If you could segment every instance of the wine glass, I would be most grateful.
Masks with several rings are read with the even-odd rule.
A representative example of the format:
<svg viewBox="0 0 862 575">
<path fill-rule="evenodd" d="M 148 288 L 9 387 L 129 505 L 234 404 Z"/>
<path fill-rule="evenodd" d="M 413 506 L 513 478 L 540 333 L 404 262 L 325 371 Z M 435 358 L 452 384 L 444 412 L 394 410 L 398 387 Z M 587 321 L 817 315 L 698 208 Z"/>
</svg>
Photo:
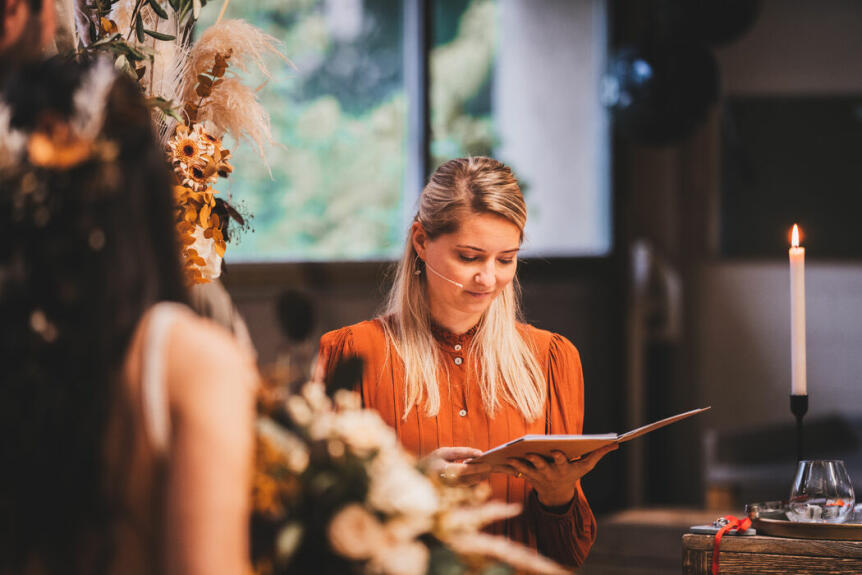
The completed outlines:
<svg viewBox="0 0 862 575">
<path fill-rule="evenodd" d="M 855 497 L 852 483 L 842 460 L 804 460 L 799 462 L 797 471 L 790 494 L 787 516 L 791 521 L 822 523 L 840 523 L 846 521 L 854 507 Z"/>
</svg>

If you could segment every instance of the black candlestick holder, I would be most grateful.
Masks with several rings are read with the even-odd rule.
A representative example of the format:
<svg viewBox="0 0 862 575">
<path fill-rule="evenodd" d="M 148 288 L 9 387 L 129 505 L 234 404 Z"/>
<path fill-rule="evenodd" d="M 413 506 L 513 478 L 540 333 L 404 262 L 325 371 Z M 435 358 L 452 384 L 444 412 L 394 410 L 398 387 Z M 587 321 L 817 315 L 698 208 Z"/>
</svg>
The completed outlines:
<svg viewBox="0 0 862 575">
<path fill-rule="evenodd" d="M 808 394 L 804 395 L 790 395 L 790 403 L 791 411 L 796 418 L 797 436 L 797 461 L 803 461 L 803 418 L 808 410 Z"/>
</svg>

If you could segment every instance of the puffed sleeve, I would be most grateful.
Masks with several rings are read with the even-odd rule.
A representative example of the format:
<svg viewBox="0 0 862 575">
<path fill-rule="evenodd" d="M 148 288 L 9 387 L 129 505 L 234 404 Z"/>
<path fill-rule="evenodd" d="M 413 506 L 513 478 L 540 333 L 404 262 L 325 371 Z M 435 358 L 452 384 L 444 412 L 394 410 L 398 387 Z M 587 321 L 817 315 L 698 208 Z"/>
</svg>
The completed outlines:
<svg viewBox="0 0 862 575">
<path fill-rule="evenodd" d="M 360 393 L 363 406 L 370 406 L 375 405 L 372 401 L 372 397 L 374 386 L 369 383 L 374 381 L 375 366 L 378 356 L 382 353 L 381 330 L 368 321 L 325 333 L 320 340 L 315 378 L 319 381 L 326 381 L 340 362 L 351 357 L 359 357 L 363 362 L 363 369 L 360 381 L 357 382 L 356 391 Z"/>
<path fill-rule="evenodd" d="M 337 364 L 345 358 L 356 355 L 355 346 L 353 340 L 353 335 L 351 327 L 347 327 L 332 331 L 323 335 L 320 340 L 316 373 L 316 379 L 321 380 L 325 380 L 332 372 Z"/>
<path fill-rule="evenodd" d="M 579 481 L 575 487 L 575 496 L 568 505 L 550 509 L 543 506 L 538 500 L 534 490 L 527 501 L 527 509 L 536 537 L 539 552 L 565 565 L 580 566 L 586 558 L 596 536 L 596 523 Z M 546 434 L 582 434 L 584 407 L 584 392 L 582 368 L 578 352 L 572 343 L 560 335 L 554 335 L 550 341 L 547 373 L 548 387 L 548 418 L 546 424 Z"/>
</svg>

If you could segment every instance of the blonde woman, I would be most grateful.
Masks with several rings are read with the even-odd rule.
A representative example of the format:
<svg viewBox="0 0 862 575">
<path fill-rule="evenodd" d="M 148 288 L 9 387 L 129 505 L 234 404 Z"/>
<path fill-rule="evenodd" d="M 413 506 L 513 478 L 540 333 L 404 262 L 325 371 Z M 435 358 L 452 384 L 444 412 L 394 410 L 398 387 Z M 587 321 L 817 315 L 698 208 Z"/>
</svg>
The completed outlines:
<svg viewBox="0 0 862 575">
<path fill-rule="evenodd" d="M 582 432 L 584 398 L 582 371 L 577 349 L 563 337 L 519 322 L 520 315 L 516 267 L 526 219 L 526 207 L 517 181 L 508 166 L 486 157 L 451 160 L 437 168 L 421 195 L 418 212 L 411 227 L 385 310 L 378 318 L 327 333 L 321 338 L 321 370 L 328 375 L 343 356 L 358 355 L 366 361 L 360 389 L 365 406 L 377 409 L 407 448 L 426 460 L 426 464 L 444 478 L 471 484 L 489 479 L 495 498 L 524 504 L 523 515 L 493 527 L 495 532 L 528 544 L 565 565 L 581 565 L 597 533 L 594 518 L 579 482 L 609 449 L 571 463 L 559 452 L 552 463 L 538 456 L 510 460 L 510 465 L 495 468 L 466 462 L 483 451 L 526 434 L 577 434 Z"/>
</svg>

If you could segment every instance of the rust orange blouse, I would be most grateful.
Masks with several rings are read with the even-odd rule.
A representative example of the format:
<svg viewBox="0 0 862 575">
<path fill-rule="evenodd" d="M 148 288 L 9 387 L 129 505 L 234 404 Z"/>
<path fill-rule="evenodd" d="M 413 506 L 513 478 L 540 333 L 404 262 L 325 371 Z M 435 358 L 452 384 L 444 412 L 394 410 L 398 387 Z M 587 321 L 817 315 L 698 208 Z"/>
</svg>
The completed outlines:
<svg viewBox="0 0 862 575">
<path fill-rule="evenodd" d="M 365 360 L 361 392 L 364 405 L 378 411 L 386 422 L 395 429 L 404 446 L 421 458 L 439 447 L 464 446 L 486 450 L 526 434 L 578 434 L 582 432 L 584 404 L 582 368 L 577 350 L 565 337 L 527 325 L 519 324 L 521 335 L 533 345 L 548 383 L 545 418 L 528 423 L 517 409 L 504 403 L 494 418 L 488 416 L 482 405 L 473 359 L 467 352 L 474 330 L 458 336 L 437 328 L 433 331 L 449 376 L 449 385 L 440 385 L 440 410 L 436 417 L 426 417 L 421 407 L 411 409 L 407 418 L 403 420 L 404 394 L 403 365 L 386 337 L 379 320 L 371 320 L 326 333 L 320 340 L 320 361 L 327 375 L 343 356 L 358 355 Z M 524 479 L 493 473 L 490 480 L 493 497 L 524 505 L 524 512 L 519 516 L 492 526 L 489 531 L 529 545 L 562 564 L 578 566 L 584 561 L 596 535 L 595 519 L 578 481 L 575 498 L 565 510 L 544 508 Z"/>
</svg>

